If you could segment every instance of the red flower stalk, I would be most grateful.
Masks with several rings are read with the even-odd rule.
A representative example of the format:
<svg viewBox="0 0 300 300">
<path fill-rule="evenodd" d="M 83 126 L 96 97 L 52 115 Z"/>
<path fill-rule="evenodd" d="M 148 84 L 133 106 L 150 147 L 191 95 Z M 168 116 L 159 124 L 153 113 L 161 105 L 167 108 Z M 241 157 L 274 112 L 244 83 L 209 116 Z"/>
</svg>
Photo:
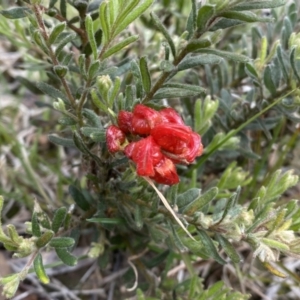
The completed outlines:
<svg viewBox="0 0 300 300">
<path fill-rule="evenodd" d="M 112 125 L 110 126 L 109 126 L 106 132 L 106 139 L 108 150 L 112 153 L 118 152 L 119 151 L 123 149 L 122 146 L 126 140 L 126 137 L 123 131 L 118 128 L 117 126 Z"/>
</svg>

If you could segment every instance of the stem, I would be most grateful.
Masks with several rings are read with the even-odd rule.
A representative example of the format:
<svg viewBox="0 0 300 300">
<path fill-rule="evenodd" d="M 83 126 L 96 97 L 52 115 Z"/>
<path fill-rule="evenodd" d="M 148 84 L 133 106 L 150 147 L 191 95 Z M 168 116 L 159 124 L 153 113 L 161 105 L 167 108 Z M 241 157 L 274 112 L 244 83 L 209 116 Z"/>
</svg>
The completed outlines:
<svg viewBox="0 0 300 300">
<path fill-rule="evenodd" d="M 49 56 L 54 66 L 58 66 L 60 65 L 51 46 L 51 45 L 48 44 L 49 37 L 42 19 L 42 13 L 39 6 L 35 4 L 33 6 L 33 10 L 37 19 L 40 29 L 40 31 L 47 45 L 49 52 Z M 66 81 L 63 77 L 60 77 L 60 80 L 65 90 L 70 103 L 75 109 L 76 105 L 75 99 L 72 94 L 70 89 Z"/>
</svg>

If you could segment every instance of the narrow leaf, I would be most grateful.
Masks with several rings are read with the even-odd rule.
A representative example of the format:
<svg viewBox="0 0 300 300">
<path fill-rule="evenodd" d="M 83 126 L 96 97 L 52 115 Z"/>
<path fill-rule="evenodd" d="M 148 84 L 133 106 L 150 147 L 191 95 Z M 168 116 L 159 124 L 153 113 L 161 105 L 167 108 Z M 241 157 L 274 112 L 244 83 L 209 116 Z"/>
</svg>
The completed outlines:
<svg viewBox="0 0 300 300">
<path fill-rule="evenodd" d="M 65 30 L 66 26 L 66 22 L 62 22 L 58 24 L 52 29 L 52 30 L 49 36 L 48 40 L 48 44 L 51 45 L 55 43 L 57 38 L 58 38 L 59 34 L 63 32 Z"/>
<path fill-rule="evenodd" d="M 199 236 L 200 234 L 201 241 L 204 245 L 206 249 L 212 258 L 216 260 L 219 263 L 223 265 L 224 264 L 226 264 L 226 262 L 218 253 L 212 240 L 204 230 L 198 230 Z"/>
<path fill-rule="evenodd" d="M 297 79 L 300 84 L 300 75 L 296 65 L 295 52 L 296 48 L 293 48 L 290 55 L 290 63 L 295 76 L 296 76 Z"/>
<path fill-rule="evenodd" d="M 107 3 L 108 2 L 104 1 L 100 4 L 99 9 L 99 18 L 102 30 L 104 36 L 105 42 L 106 43 L 108 42 L 110 37 L 109 36 L 109 26 L 107 18 Z"/>
<path fill-rule="evenodd" d="M 173 98 L 188 97 L 192 97 L 197 96 L 201 94 L 206 93 L 206 91 L 204 88 L 200 88 L 200 86 L 198 91 L 196 91 L 192 89 L 188 90 L 179 88 L 162 88 L 155 94 L 153 98 L 156 99 Z"/>
<path fill-rule="evenodd" d="M 186 48 L 188 52 L 198 51 L 196 50 L 204 48 L 211 46 L 211 41 L 208 39 L 205 39 L 201 40 L 193 40 L 189 42 Z"/>
<path fill-rule="evenodd" d="M 76 38 L 76 34 L 75 33 L 71 33 L 69 34 L 65 37 L 64 38 L 58 45 L 55 51 L 55 55 L 58 56 L 65 46 L 69 43 Z"/>
<path fill-rule="evenodd" d="M 37 240 L 36 243 L 35 243 L 38 248 L 41 248 L 47 245 L 53 237 L 54 236 L 54 232 L 52 231 L 48 231 L 44 232 Z"/>
<path fill-rule="evenodd" d="M 161 33 L 163 34 L 167 41 L 169 45 L 172 52 L 173 57 L 175 58 L 176 56 L 176 50 L 175 45 L 172 38 L 167 30 L 156 14 L 152 12 L 151 14 L 150 14 L 154 23 L 154 24 Z"/>
<path fill-rule="evenodd" d="M 77 264 L 77 258 L 70 253 L 66 248 L 55 248 L 56 253 L 58 257 L 59 257 L 62 262 L 69 266 L 73 266 Z"/>
<path fill-rule="evenodd" d="M 198 31 L 202 31 L 205 27 L 207 23 L 213 16 L 215 12 L 215 6 L 213 5 L 203 5 L 199 10 L 197 16 L 197 27 Z"/>
<path fill-rule="evenodd" d="M 218 193 L 218 189 L 217 187 L 213 187 L 207 191 L 202 195 L 198 198 L 196 199 L 184 208 L 183 213 L 187 215 L 192 215 L 196 212 L 199 211 L 206 205 L 213 200 L 214 200 Z"/>
<path fill-rule="evenodd" d="M 90 15 L 87 15 L 85 19 L 85 25 L 89 42 L 91 47 L 94 59 L 96 60 L 98 56 L 97 50 L 97 46 L 95 38 L 94 30 L 93 25 L 93 21 Z"/>
<path fill-rule="evenodd" d="M 261 17 L 252 12 L 249 11 L 245 12 L 232 11 L 228 11 L 221 14 L 221 16 L 225 18 L 240 20 L 241 21 L 250 23 L 251 22 L 270 22 L 274 21 L 274 19 L 269 17 Z"/>
<path fill-rule="evenodd" d="M 146 57 L 145 56 L 140 59 L 140 70 L 142 79 L 142 83 L 145 91 L 147 93 L 149 93 L 151 89 L 151 80 L 150 73 L 148 68 L 147 61 Z"/>
<path fill-rule="evenodd" d="M 39 280 L 44 284 L 48 284 L 50 280 L 49 279 L 48 275 L 47 275 L 43 264 L 42 255 L 39 253 L 38 253 L 34 260 L 33 266 L 34 264 L 34 270 Z"/>
<path fill-rule="evenodd" d="M 75 147 L 74 141 L 73 140 L 68 138 L 64 138 L 51 134 L 52 135 L 48 135 L 48 137 L 49 141 L 57 145 L 65 147 Z"/>
<path fill-rule="evenodd" d="M 32 222 L 32 234 L 37 237 L 40 237 L 41 235 L 41 231 L 40 226 L 38 221 L 38 217 L 36 212 L 35 211 L 32 215 L 31 224 Z"/>
<path fill-rule="evenodd" d="M 216 234 L 217 241 L 219 242 L 222 249 L 224 249 L 224 250 L 230 259 L 235 263 L 239 263 L 241 260 L 240 256 L 239 255 L 232 244 L 224 237 L 220 234 Z"/>
<path fill-rule="evenodd" d="M 73 185 L 70 185 L 69 188 L 69 192 L 71 196 L 75 202 L 81 209 L 85 211 L 89 210 L 90 206 L 90 205 L 87 201 L 84 196 L 78 188 Z"/>
<path fill-rule="evenodd" d="M 1 10 L 0 13 L 2 15 L 6 18 L 10 19 L 14 19 L 25 18 L 30 13 L 32 13 L 32 11 L 28 8 L 24 6 L 25 7 L 12 7 L 8 9 L 5 10 Z"/>
<path fill-rule="evenodd" d="M 210 54 L 213 54 L 221 57 L 224 58 L 235 61 L 235 62 L 246 63 L 251 61 L 252 60 L 248 57 L 244 55 L 232 52 L 220 50 L 214 49 L 210 49 L 207 48 L 203 49 L 199 49 L 198 52 Z"/>
<path fill-rule="evenodd" d="M 134 36 L 130 36 L 113 46 L 106 51 L 105 52 L 103 56 L 103 59 L 107 58 L 112 55 L 118 52 L 123 49 L 130 44 L 138 40 L 139 36 L 137 35 L 132 35 Z"/>
<path fill-rule="evenodd" d="M 68 101 L 65 95 L 59 90 L 44 82 L 37 82 L 36 84 L 37 88 L 41 90 L 44 93 L 55 99 L 57 99 L 59 98 L 67 102 Z"/>
<path fill-rule="evenodd" d="M 231 8 L 233 10 L 241 11 L 245 10 L 249 10 L 266 9 L 275 8 L 286 4 L 286 0 L 267 0 L 265 1 L 249 1 L 242 3 L 239 4 Z"/>
<path fill-rule="evenodd" d="M 193 56 L 189 56 L 184 59 L 178 66 L 178 71 L 186 70 L 187 69 L 196 67 L 207 64 L 220 64 L 223 59 L 220 57 L 216 55 L 212 54 L 203 54 L 201 55 Z"/>
<path fill-rule="evenodd" d="M 54 248 L 67 248 L 71 247 L 75 244 L 75 240 L 73 238 L 67 237 L 55 237 L 50 241 L 49 245 Z"/>
<path fill-rule="evenodd" d="M 65 219 L 67 212 L 67 211 L 66 207 L 62 207 L 58 209 L 57 209 L 54 215 L 52 223 L 52 230 L 55 232 L 53 233 L 57 233 L 59 229 L 62 225 Z"/>
<path fill-rule="evenodd" d="M 142 15 L 151 5 L 153 1 L 154 0 L 144 0 L 135 8 L 131 11 L 121 23 L 118 23 L 118 24 L 115 31 L 114 32 L 114 36 L 118 35 L 121 32 L 130 24 L 136 19 Z"/>
</svg>

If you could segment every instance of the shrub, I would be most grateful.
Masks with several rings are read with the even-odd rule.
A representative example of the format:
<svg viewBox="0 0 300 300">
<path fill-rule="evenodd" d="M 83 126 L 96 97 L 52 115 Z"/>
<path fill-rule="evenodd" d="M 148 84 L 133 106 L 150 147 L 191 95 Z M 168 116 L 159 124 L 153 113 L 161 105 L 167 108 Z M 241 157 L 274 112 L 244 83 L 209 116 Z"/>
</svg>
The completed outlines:
<svg viewBox="0 0 300 300">
<path fill-rule="evenodd" d="M 6 229 L 0 229 L 0 242 L 18 258 L 29 257 L 22 270 L 0 279 L 5 297 L 13 297 L 20 283 L 34 270 L 42 284 L 50 283 L 48 277 L 42 254 L 54 250 L 62 265 L 75 266 L 79 260 L 98 259 L 100 269 L 106 273 L 112 264 L 114 271 L 120 264 L 130 266 L 123 278 L 128 290 L 122 292 L 120 284 L 113 297 L 135 297 L 141 299 L 246 299 L 258 292 L 251 290 L 250 283 L 262 267 L 269 272 L 264 280 L 275 280 L 271 275 L 282 277 L 292 273 L 279 261 L 281 257 L 299 257 L 299 207 L 296 201 L 285 192 L 298 183 L 298 176 L 293 174 L 291 151 L 297 148 L 300 65 L 298 6 L 295 2 L 282 0 L 244 0 L 170 1 L 136 0 L 78 1 L 52 0 L 46 5 L 38 0 L 29 0 L 1 10 L 0 32 L 13 50 L 25 54 L 20 59 L 24 73 L 13 78 L 19 89 L 15 98 L 25 94 L 23 87 L 29 90 L 44 114 L 43 121 L 32 118 L 43 135 L 49 133 L 49 141 L 59 146 L 42 151 L 36 143 L 28 148 L 16 133 L 14 117 L 21 106 L 9 107 L 9 116 L 0 115 L 5 125 L 1 130 L 1 144 L 10 150 L 3 155 L 7 166 L 4 177 L 10 181 L 9 172 L 15 172 L 16 178 L 27 177 L 0 191 L 5 199 L 19 199 L 32 213 L 24 233 L 8 220 Z M 19 175 L 8 163 L 10 155 L 22 164 L 23 170 Z M 226 264 L 237 281 L 222 282 Z M 182 278 L 172 276 L 175 265 L 184 270 Z M 73 254 L 82 245 L 90 247 L 88 253 Z M 51 174 L 55 179 L 50 185 L 45 182 Z M 257 265 L 248 275 L 250 264 L 255 261 Z M 198 264 L 207 265 L 206 273 Z M 222 275 L 212 276 L 215 269 Z M 113 262 L 118 255 L 123 261 Z M 1 197 L 0 211 L 5 203 Z M 34 204 L 30 192 L 36 197 Z"/>
</svg>

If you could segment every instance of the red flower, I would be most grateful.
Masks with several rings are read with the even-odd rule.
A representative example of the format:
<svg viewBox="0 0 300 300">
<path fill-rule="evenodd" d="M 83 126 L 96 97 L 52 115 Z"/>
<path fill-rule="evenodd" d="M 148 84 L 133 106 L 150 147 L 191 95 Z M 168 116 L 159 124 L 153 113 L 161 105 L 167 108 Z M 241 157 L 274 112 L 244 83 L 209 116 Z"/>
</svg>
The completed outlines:
<svg viewBox="0 0 300 300">
<path fill-rule="evenodd" d="M 157 144 L 164 150 L 164 154 L 175 162 L 188 163 L 193 162 L 196 157 L 202 154 L 203 148 L 200 136 L 196 133 L 192 131 L 190 127 L 183 125 L 167 123 L 163 123 L 158 125 L 151 130 L 151 135 L 154 139 Z"/>
<path fill-rule="evenodd" d="M 155 166 L 155 175 L 151 177 L 149 177 L 159 183 L 169 185 L 177 184 L 179 182 L 179 178 L 176 170 L 175 165 L 171 160 L 166 157 L 163 157 L 159 164 Z"/>
<path fill-rule="evenodd" d="M 159 112 L 163 119 L 163 122 L 166 123 L 173 123 L 183 125 L 185 125 L 181 117 L 174 109 L 170 108 L 166 108 L 159 111 Z"/>
<path fill-rule="evenodd" d="M 173 162 L 162 154 L 160 147 L 156 144 L 151 136 L 147 136 L 149 137 L 140 140 L 140 141 L 131 143 L 126 147 L 124 151 L 125 155 L 136 163 L 136 168 L 138 176 L 148 176 L 154 180 L 159 183 L 171 185 L 179 182 L 179 178 L 177 174 L 175 166 Z"/>
<path fill-rule="evenodd" d="M 133 115 L 132 113 L 127 111 L 121 110 L 118 115 L 118 125 L 121 130 L 125 133 L 130 133 L 132 130 L 132 121 Z"/>
<path fill-rule="evenodd" d="M 118 126 L 110 125 L 107 130 L 106 133 L 106 139 L 108 150 L 112 153 L 118 152 L 118 151 L 122 150 L 122 149 L 121 145 L 124 144 L 124 143 L 126 139 L 124 132 L 117 127 Z"/>
<path fill-rule="evenodd" d="M 138 105 L 136 105 L 133 111 L 132 126 L 132 132 L 136 134 L 143 135 L 149 135 L 152 128 L 153 128 L 158 124 L 162 122 L 162 118 L 159 112 L 139 103 Z"/>
<path fill-rule="evenodd" d="M 137 174 L 141 176 L 154 176 L 155 172 L 154 167 L 159 164 L 163 157 L 162 153 L 159 146 L 155 143 L 153 138 L 150 136 L 146 137 L 148 138 L 144 138 L 136 142 L 132 142 L 125 148 L 124 152 L 127 157 L 131 159 L 136 163 L 137 169 Z"/>
<path fill-rule="evenodd" d="M 183 163 L 188 164 L 193 162 L 197 156 L 201 155 L 203 151 L 203 146 L 201 142 L 201 137 L 189 127 L 185 125 L 179 114 L 173 108 L 168 108 L 157 111 L 141 104 L 137 104 L 132 113 L 127 111 L 120 111 L 118 115 L 118 127 L 113 125 L 109 127 L 106 133 L 107 144 L 110 152 L 124 151 L 124 154 L 136 164 L 136 171 L 139 176 L 147 176 L 159 183 L 170 185 L 180 182 L 176 170 L 175 163 Z M 145 136 L 137 141 L 133 141 L 125 147 L 126 135 L 130 133 L 129 139 L 133 139 L 133 134 L 141 136 Z"/>
</svg>

